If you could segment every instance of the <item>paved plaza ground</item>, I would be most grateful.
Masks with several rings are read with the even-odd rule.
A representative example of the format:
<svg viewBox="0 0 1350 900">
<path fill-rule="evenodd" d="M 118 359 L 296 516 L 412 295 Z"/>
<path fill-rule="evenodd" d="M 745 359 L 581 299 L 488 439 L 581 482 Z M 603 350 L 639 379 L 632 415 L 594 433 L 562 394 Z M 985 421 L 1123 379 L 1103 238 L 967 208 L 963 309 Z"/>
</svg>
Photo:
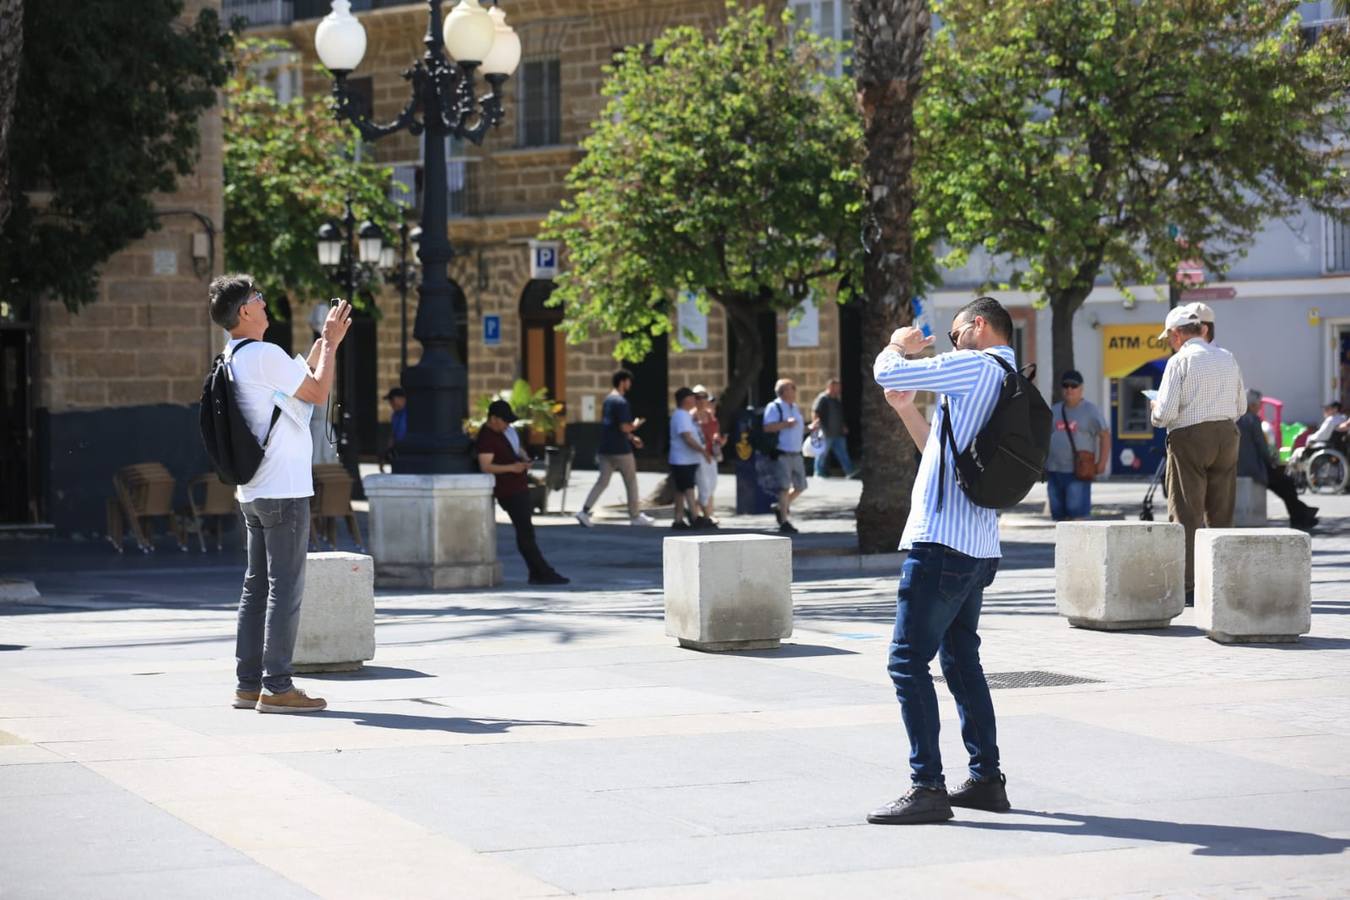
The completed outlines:
<svg viewBox="0 0 1350 900">
<path fill-rule="evenodd" d="M 499 526 L 506 583 L 492 590 L 377 594 L 377 656 L 362 672 L 299 679 L 331 705 L 317 716 L 267 716 L 231 709 L 234 609 L 243 565 L 239 552 L 116 556 L 106 544 L 0 540 L 0 574 L 34 579 L 42 600 L 0 605 L 0 898 L 472 898 L 576 896 L 665 897 L 1350 897 L 1350 497 L 1319 498 L 1324 526 L 1313 539 L 1313 633 L 1292 646 L 1218 646 L 1193 627 L 1190 609 L 1163 632 L 1100 633 L 1071 629 L 1053 611 L 1053 531 L 1032 502 L 1004 519 L 1005 561 L 985 604 L 982 629 L 1013 813 L 961 812 L 949 824 L 901 828 L 866 825 L 865 813 L 907 789 L 907 747 L 885 666 L 900 556 L 860 562 L 850 553 L 857 482 L 811 482 L 795 543 L 796 634 L 780 650 L 711 655 L 679 649 L 663 632 L 659 544 L 670 530 L 627 528 L 610 508 L 591 531 L 560 515 L 540 519 L 543 551 L 574 583 L 564 590 L 529 588 L 505 523 Z M 939 684 L 948 781 L 965 777 L 955 709 Z M 1142 482 L 1098 486 L 1105 513 L 1137 515 Z M 568 503 L 575 510 L 594 474 L 576 472 Z M 766 528 L 769 517 L 727 517 L 726 526 Z M 1020 687 L 1028 672 L 1047 686 Z"/>
</svg>

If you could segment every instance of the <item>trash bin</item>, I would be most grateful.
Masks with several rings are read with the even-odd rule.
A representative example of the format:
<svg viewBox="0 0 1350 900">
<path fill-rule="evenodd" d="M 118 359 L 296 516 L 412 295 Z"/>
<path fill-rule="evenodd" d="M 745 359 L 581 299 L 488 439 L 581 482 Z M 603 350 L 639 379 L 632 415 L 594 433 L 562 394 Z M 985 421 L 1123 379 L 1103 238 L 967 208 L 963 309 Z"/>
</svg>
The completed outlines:
<svg viewBox="0 0 1350 900">
<path fill-rule="evenodd" d="M 738 417 L 734 438 L 731 444 L 735 462 L 736 486 L 736 515 L 761 515 L 770 513 L 772 504 L 777 501 L 776 478 L 776 464 L 767 455 L 756 451 L 751 441 L 752 434 L 758 430 L 762 421 L 762 410 L 748 408 Z"/>
</svg>

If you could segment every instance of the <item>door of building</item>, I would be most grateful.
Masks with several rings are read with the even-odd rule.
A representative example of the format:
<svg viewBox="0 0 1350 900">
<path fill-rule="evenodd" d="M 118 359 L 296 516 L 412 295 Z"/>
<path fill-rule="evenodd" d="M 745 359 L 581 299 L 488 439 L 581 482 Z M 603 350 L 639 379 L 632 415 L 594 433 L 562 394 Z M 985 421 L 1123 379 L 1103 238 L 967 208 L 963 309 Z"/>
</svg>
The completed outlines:
<svg viewBox="0 0 1350 900">
<path fill-rule="evenodd" d="M 566 346 L 564 333 L 556 327 L 562 321 L 562 309 L 545 306 L 555 284 L 550 280 L 535 279 L 528 282 L 522 294 L 520 305 L 523 377 L 535 391 L 546 387 L 549 396 L 558 402 L 564 404 L 560 419 L 566 417 Z M 565 430 L 560 420 L 560 426 L 555 434 L 540 433 L 532 428 L 529 433 L 529 443 L 537 445 L 547 443 L 561 444 L 565 439 Z"/>
<path fill-rule="evenodd" d="M 772 311 L 763 311 L 756 318 L 758 337 L 763 353 L 763 364 L 757 379 L 750 384 L 746 402 L 746 406 L 763 407 L 774 399 L 773 386 L 778 377 L 777 360 L 778 337 L 777 332 L 777 314 Z M 727 332 L 727 372 L 729 380 L 734 370 L 737 342 L 735 333 L 728 323 Z"/>
<path fill-rule="evenodd" d="M 25 321 L 16 321 L 0 317 L 0 524 L 33 524 L 39 522 L 41 513 L 39 495 L 32 380 L 33 372 L 32 331 L 31 324 Z"/>
<path fill-rule="evenodd" d="M 627 397 L 634 416 L 646 420 L 637 433 L 645 446 L 635 454 L 638 464 L 644 468 L 660 469 L 665 467 L 670 412 L 673 399 L 669 391 L 668 368 L 668 335 L 664 334 L 652 338 L 652 348 L 640 362 L 624 362 L 621 366 L 633 373 L 633 386 Z"/>
<path fill-rule="evenodd" d="M 1327 340 L 1327 371 L 1328 397 L 1339 400 L 1344 408 L 1350 409 L 1350 319 L 1323 319 Z M 1318 398 L 1319 405 L 1327 401 Z"/>
</svg>

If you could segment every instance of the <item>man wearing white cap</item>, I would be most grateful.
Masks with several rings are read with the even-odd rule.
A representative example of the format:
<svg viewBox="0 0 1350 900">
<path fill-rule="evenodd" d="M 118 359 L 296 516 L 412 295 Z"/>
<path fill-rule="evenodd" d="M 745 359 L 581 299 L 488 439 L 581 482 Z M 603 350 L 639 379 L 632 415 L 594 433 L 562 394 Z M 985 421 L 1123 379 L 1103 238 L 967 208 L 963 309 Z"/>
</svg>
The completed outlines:
<svg viewBox="0 0 1350 900">
<path fill-rule="evenodd" d="M 1183 305 L 1169 311 L 1160 340 L 1166 341 L 1175 353 L 1168 361 L 1156 399 L 1152 403 L 1153 426 L 1167 428 L 1167 453 L 1166 482 L 1170 520 L 1184 525 L 1186 538 L 1185 584 L 1188 602 L 1194 590 L 1194 533 L 1200 527 L 1223 528 L 1232 526 L 1240 435 L 1235 424 L 1246 410 L 1246 393 L 1239 366 L 1228 352 L 1212 352 L 1203 337 L 1202 322 L 1193 308 Z"/>
<path fill-rule="evenodd" d="M 1203 302 L 1192 302 L 1186 306 L 1195 313 L 1202 326 L 1203 332 L 1202 336 L 1206 343 L 1215 346 L 1215 315 L 1213 309 Z"/>
</svg>

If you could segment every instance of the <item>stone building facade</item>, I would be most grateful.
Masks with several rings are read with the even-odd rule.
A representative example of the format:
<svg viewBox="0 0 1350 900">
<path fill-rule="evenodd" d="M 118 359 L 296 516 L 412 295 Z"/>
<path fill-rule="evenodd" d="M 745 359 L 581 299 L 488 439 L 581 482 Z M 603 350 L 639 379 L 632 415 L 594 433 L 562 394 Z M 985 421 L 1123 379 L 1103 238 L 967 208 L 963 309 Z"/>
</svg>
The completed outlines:
<svg viewBox="0 0 1350 900">
<path fill-rule="evenodd" d="M 564 177 L 581 156 L 580 144 L 604 109 L 603 68 L 623 47 L 650 42 L 667 27 L 683 23 L 713 27 L 726 16 L 722 0 L 671 2 L 640 0 L 514 0 L 505 10 L 523 45 L 522 65 L 507 86 L 506 121 L 479 146 L 453 147 L 450 239 L 457 255 L 451 273 L 465 291 L 468 306 L 467 345 L 471 399 L 508 387 L 520 376 L 565 402 L 566 432 L 554 438 L 578 445 L 578 465 L 588 465 L 602 402 L 616 367 L 614 335 L 568 344 L 557 327 L 561 312 L 544 306 L 552 281 L 531 278 L 530 251 L 543 219 L 565 195 Z M 659 464 L 662 431 L 675 388 L 701 382 L 720 394 L 728 379 L 727 327 L 721 311 L 715 306 L 707 316 L 705 345 L 679 351 L 663 338 L 645 362 L 623 364 L 638 374 L 633 406 L 648 419 L 648 462 Z M 367 30 L 366 57 L 352 77 L 370 97 L 376 120 L 394 119 L 406 101 L 408 88 L 400 74 L 419 56 L 427 22 L 426 3 L 376 2 L 352 4 Z M 761 328 L 771 367 L 760 382 L 771 384 L 775 376 L 795 378 L 809 400 L 840 367 L 840 315 L 832 304 L 819 309 L 817 336 L 789 340 L 788 316 L 781 315 Z M 267 10 L 253 18 L 255 34 L 286 40 L 297 53 L 298 88 L 309 94 L 329 92 L 331 86 L 315 69 L 314 32 L 327 5 L 295 3 L 291 17 L 270 22 Z M 376 377 L 359 388 L 380 397 L 400 379 L 400 302 L 391 287 L 376 299 L 381 313 L 372 350 L 377 356 Z M 418 138 L 399 133 L 370 146 L 377 159 L 395 168 L 396 177 L 415 184 L 421 152 Z M 312 337 L 303 316 L 295 316 L 295 347 Z M 498 342 L 485 341 L 484 323 L 495 316 Z M 415 289 L 407 297 L 409 332 L 417 305 Z M 410 338 L 409 365 L 418 361 L 418 346 Z M 388 409 L 380 404 L 380 420 L 387 421 Z M 846 0 L 833 3 L 846 15 Z M 273 5 L 243 2 L 241 8 Z"/>
<path fill-rule="evenodd" d="M 206 368 L 221 342 L 220 332 L 209 323 L 205 287 L 221 269 L 223 208 L 222 138 L 220 110 L 215 107 L 201 119 L 199 160 L 195 172 L 178 180 L 175 192 L 153 197 L 162 227 L 114 255 L 101 268 L 97 301 L 72 314 L 56 299 L 38 304 L 21 328 L 26 329 L 29 433 L 25 446 L 7 446 L 7 475 L 23 453 L 26 478 L 2 485 L 8 497 L 0 525 L 52 524 L 62 531 L 93 535 L 104 530 L 104 501 L 112 494 L 111 475 L 122 465 L 152 461 L 165 462 L 180 480 L 206 471 L 207 462 L 197 436 L 196 409 Z M 193 19 L 203 7 L 220 9 L 220 0 L 187 0 L 184 15 Z"/>
</svg>

